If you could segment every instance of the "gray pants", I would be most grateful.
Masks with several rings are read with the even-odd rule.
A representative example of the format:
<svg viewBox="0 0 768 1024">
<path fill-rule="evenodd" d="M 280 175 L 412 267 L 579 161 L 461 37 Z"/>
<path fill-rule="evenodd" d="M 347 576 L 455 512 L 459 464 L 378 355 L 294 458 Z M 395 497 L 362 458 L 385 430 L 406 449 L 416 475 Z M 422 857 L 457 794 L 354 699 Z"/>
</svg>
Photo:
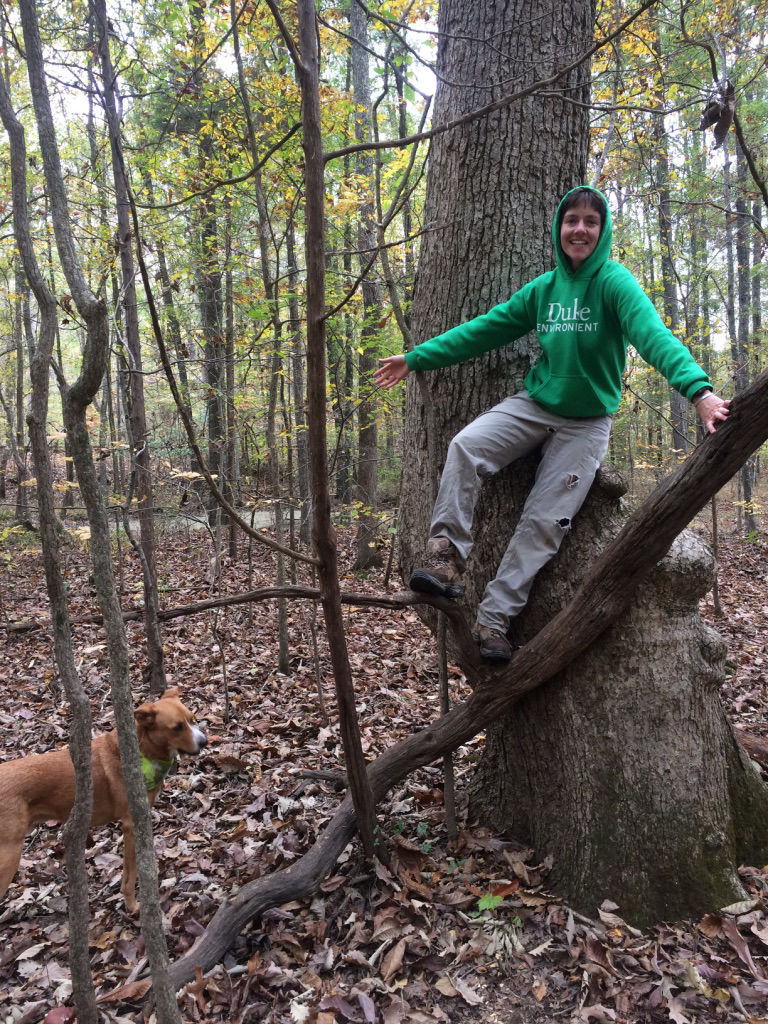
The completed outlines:
<svg viewBox="0 0 768 1024">
<path fill-rule="evenodd" d="M 474 509 L 483 476 L 496 472 L 541 445 L 542 455 L 533 487 L 525 503 L 521 517 L 494 578 L 486 588 L 477 616 L 479 624 L 506 631 L 512 618 L 525 606 L 536 572 L 556 554 L 574 516 L 582 506 L 608 446 L 612 417 L 606 416 L 591 418 L 565 418 L 538 406 L 523 390 L 478 417 L 454 437 L 449 447 L 432 518 L 430 537 L 448 537 L 464 560 L 469 556 L 473 542 L 471 532 Z"/>
</svg>

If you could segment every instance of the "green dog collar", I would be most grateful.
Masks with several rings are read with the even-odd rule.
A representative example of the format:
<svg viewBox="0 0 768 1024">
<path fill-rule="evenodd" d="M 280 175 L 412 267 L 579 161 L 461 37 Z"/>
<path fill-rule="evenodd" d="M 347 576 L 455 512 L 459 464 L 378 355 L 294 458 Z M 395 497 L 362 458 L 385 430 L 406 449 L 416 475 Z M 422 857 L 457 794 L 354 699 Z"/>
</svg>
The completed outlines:
<svg viewBox="0 0 768 1024">
<path fill-rule="evenodd" d="M 142 754 L 141 757 L 141 768 L 145 781 L 146 787 L 148 791 L 154 789 L 161 784 L 170 769 L 174 763 L 174 758 L 164 761 L 154 760 Z"/>
</svg>

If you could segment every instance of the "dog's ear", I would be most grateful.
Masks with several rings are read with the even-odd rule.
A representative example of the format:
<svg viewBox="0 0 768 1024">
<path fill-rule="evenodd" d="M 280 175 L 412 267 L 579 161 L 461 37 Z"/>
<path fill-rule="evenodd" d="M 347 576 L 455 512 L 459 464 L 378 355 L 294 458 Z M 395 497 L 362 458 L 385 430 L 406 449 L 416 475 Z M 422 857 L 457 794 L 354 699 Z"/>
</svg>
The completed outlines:
<svg viewBox="0 0 768 1024">
<path fill-rule="evenodd" d="M 164 691 L 160 699 L 169 698 L 179 698 L 179 689 L 175 686 Z"/>
<path fill-rule="evenodd" d="M 156 718 L 157 712 L 150 704 L 145 704 L 134 710 L 136 725 L 148 728 L 152 726 Z"/>
</svg>

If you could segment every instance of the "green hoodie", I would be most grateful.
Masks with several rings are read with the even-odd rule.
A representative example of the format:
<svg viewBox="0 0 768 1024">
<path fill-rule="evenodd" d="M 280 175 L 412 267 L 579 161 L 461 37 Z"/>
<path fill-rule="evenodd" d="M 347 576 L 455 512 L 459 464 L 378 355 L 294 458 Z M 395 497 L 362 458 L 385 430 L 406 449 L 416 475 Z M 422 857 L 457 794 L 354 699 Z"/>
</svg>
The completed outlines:
<svg viewBox="0 0 768 1024">
<path fill-rule="evenodd" d="M 557 268 L 538 277 L 489 312 L 418 345 L 404 357 L 410 370 L 426 370 L 449 366 L 510 343 L 535 329 L 542 353 L 524 381 L 531 399 L 565 417 L 591 417 L 615 413 L 619 406 L 628 344 L 632 344 L 644 359 L 662 373 L 674 389 L 687 398 L 711 382 L 684 346 L 664 325 L 654 307 L 630 272 L 609 257 L 612 240 L 612 218 L 606 201 L 606 218 L 595 249 L 577 270 L 573 270 L 559 243 L 559 206 L 552 228 Z"/>
</svg>

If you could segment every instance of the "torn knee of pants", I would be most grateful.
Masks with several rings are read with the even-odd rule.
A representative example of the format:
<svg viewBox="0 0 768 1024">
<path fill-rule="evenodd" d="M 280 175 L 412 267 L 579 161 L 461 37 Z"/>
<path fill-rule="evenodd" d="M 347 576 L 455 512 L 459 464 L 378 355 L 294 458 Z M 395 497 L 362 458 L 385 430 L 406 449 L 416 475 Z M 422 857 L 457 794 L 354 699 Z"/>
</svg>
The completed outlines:
<svg viewBox="0 0 768 1024">
<path fill-rule="evenodd" d="M 580 479 L 577 474 L 570 473 L 565 476 L 565 484 L 566 488 L 571 489 L 577 485 Z"/>
<path fill-rule="evenodd" d="M 564 517 L 556 520 L 556 525 L 560 527 L 563 531 L 567 532 L 570 528 L 571 524 L 571 519 L 567 517 Z"/>
</svg>

